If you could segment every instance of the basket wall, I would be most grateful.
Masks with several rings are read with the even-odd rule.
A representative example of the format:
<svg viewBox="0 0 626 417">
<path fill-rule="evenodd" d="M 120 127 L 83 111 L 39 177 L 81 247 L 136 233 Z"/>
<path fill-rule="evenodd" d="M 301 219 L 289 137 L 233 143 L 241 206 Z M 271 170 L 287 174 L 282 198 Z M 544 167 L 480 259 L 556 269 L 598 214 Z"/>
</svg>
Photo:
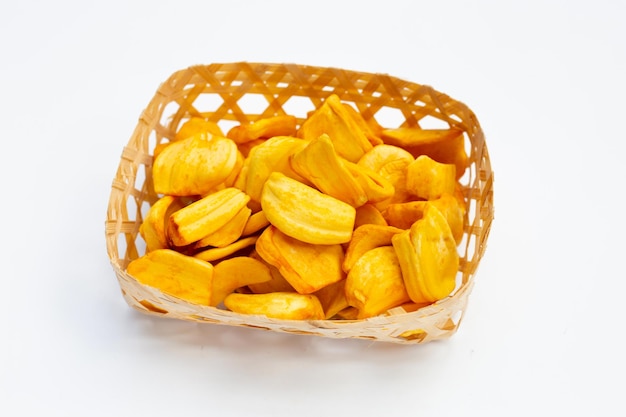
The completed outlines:
<svg viewBox="0 0 626 417">
<path fill-rule="evenodd" d="M 174 73 L 162 84 L 140 117 L 137 125 L 122 153 L 117 172 L 112 185 L 105 226 L 107 252 L 125 298 L 129 305 L 145 313 L 192 321 L 251 327 L 284 332 L 339 338 L 359 338 L 398 343 L 417 343 L 449 337 L 457 330 L 467 305 L 477 267 L 484 253 L 493 215 L 493 175 L 483 132 L 475 115 L 467 106 L 429 87 L 406 81 L 387 75 L 301 65 L 239 62 L 193 66 Z M 392 309 L 388 315 L 353 321 L 324 320 L 314 321 L 289 321 L 239 314 L 214 308 L 194 305 L 139 283 L 124 271 L 128 263 L 144 253 L 144 245 L 138 229 L 148 209 L 159 197 L 152 190 L 151 155 L 156 145 L 172 138 L 180 124 L 189 116 L 202 116 L 218 123 L 226 133 L 231 126 L 281 114 L 289 114 L 297 117 L 300 123 L 331 94 L 335 94 L 358 110 L 366 120 L 375 120 L 386 128 L 406 126 L 435 127 L 458 127 L 465 131 L 470 166 L 462 181 L 468 209 L 468 215 L 464 237 L 459 249 L 461 258 L 457 288 L 451 296 L 433 305 L 408 313 L 400 308 Z"/>
</svg>

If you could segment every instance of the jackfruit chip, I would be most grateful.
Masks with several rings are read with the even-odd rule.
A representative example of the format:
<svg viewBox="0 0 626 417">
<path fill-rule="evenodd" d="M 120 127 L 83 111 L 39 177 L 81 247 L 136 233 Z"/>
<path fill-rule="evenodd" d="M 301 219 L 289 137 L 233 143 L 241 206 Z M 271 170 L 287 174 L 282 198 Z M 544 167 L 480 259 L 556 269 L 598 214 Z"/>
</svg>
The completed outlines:
<svg viewBox="0 0 626 417">
<path fill-rule="evenodd" d="M 331 94 L 320 107 L 315 110 L 303 123 L 298 132 L 297 136 L 309 141 L 317 138 L 323 134 L 327 134 L 333 143 L 338 154 L 349 161 L 353 162 L 357 162 L 363 154 L 373 147 L 365 134 L 342 103 L 337 95 Z"/>
<path fill-rule="evenodd" d="M 249 197 L 240 190 L 230 187 L 209 195 L 177 211 L 169 217 L 168 222 L 167 234 L 170 242 L 176 246 L 184 246 L 195 242 L 215 232 L 232 220 L 245 205 L 249 201 Z"/>
<path fill-rule="evenodd" d="M 346 280 L 343 279 L 335 283 L 328 285 L 316 291 L 314 294 L 320 302 L 323 308 L 325 314 L 325 318 L 329 319 L 335 316 L 340 311 L 348 307 L 349 306 L 345 295 L 345 284 Z"/>
<path fill-rule="evenodd" d="M 371 224 L 365 224 L 355 229 L 353 236 L 346 249 L 344 261 L 342 267 L 345 272 L 349 271 L 363 254 L 374 248 L 384 246 L 390 246 L 392 237 L 396 234 L 400 233 L 404 230 L 389 226 L 383 226 Z"/>
<path fill-rule="evenodd" d="M 251 210 L 247 207 L 244 206 L 236 213 L 234 217 L 220 228 L 199 240 L 194 245 L 195 249 L 204 248 L 209 246 L 218 247 L 225 247 L 235 242 L 243 235 L 243 231 L 251 214 Z"/>
<path fill-rule="evenodd" d="M 337 154 L 333 145 L 328 135 L 323 134 L 308 143 L 306 147 L 293 154 L 290 158 L 290 163 L 293 170 L 306 179 L 322 192 L 354 207 L 358 207 L 368 202 L 368 196 L 359 182 L 351 173 L 346 166 L 347 162 Z"/>
<path fill-rule="evenodd" d="M 310 294 L 326 286 L 341 280 L 345 277 L 342 268 L 344 257 L 343 249 L 340 244 L 326 245 L 309 244 L 293 238 L 283 233 L 274 226 L 268 226 L 260 236 L 256 243 L 256 251 L 266 262 L 276 267 L 285 278 L 298 293 L 305 294 Z"/>
<path fill-rule="evenodd" d="M 314 244 L 339 244 L 348 242 L 351 237 L 357 210 L 350 205 L 275 171 L 268 178 L 264 185 L 261 200 L 261 207 L 270 223 L 286 234 L 303 242 Z"/>
<path fill-rule="evenodd" d="M 414 201 L 390 204 L 382 213 L 383 216 L 389 225 L 402 229 L 409 229 L 414 223 L 422 218 L 427 202 L 426 200 L 422 200 L 418 201 Z"/>
<path fill-rule="evenodd" d="M 456 244 L 448 223 L 442 213 L 433 205 L 429 203 L 426 207 L 423 218 L 414 223 L 411 228 L 392 237 L 392 244 L 397 254 L 406 288 L 412 301 L 416 303 L 424 303 L 433 302 L 445 298 L 454 290 L 459 263 L 459 258 L 456 248 Z"/>
<path fill-rule="evenodd" d="M 257 235 L 240 239 L 230 245 L 220 248 L 210 248 L 196 253 L 192 257 L 209 262 L 212 262 L 220 260 L 246 249 L 254 245 L 258 239 Z"/>
<path fill-rule="evenodd" d="M 410 300 L 403 281 L 401 268 L 395 250 L 390 246 L 383 246 L 372 249 L 361 256 L 351 269 L 346 279 L 345 291 L 348 304 L 358 309 L 357 319 L 364 319 L 381 314 L 392 308 L 407 302 Z"/>
<path fill-rule="evenodd" d="M 279 172 L 291 178 L 304 182 L 301 177 L 292 168 L 289 160 L 291 155 L 304 148 L 309 142 L 294 137 L 282 136 L 278 136 L 267 140 L 263 143 L 253 148 L 248 156 L 249 160 L 246 173 L 244 191 L 255 201 L 260 201 L 264 185 L 270 175 L 275 172 Z"/>
<path fill-rule="evenodd" d="M 266 227 L 270 224 L 267 218 L 262 210 L 261 210 L 249 216 L 244 229 L 242 232 L 242 236 L 247 236 L 258 232 Z"/>
<path fill-rule="evenodd" d="M 248 255 L 252 258 L 257 260 L 267 266 L 270 272 L 271 280 L 266 282 L 248 285 L 248 287 L 252 293 L 258 293 L 256 294 L 275 292 L 296 292 L 295 290 L 284 277 L 276 267 L 268 263 L 260 256 L 256 250 L 254 250 Z"/>
<path fill-rule="evenodd" d="M 288 115 L 280 115 L 276 116 L 263 118 L 249 124 L 243 124 L 235 126 L 227 133 L 227 137 L 232 139 L 239 144 L 247 143 L 262 138 L 269 138 L 277 136 L 295 136 L 297 131 L 297 120 L 294 116 Z"/>
<path fill-rule="evenodd" d="M 217 306 L 230 294 L 239 288 L 250 285 L 268 282 L 272 279 L 269 269 L 266 265 L 259 261 L 250 257 L 241 256 L 227 259 L 220 262 L 215 265 L 212 285 L 212 292 L 210 305 Z"/>
<path fill-rule="evenodd" d="M 376 173 L 389 182 L 394 190 L 394 194 L 389 198 L 376 205 L 381 211 L 389 204 L 407 201 L 410 199 L 410 194 L 407 190 L 407 168 L 415 159 L 410 153 L 403 149 L 392 145 L 383 144 L 375 147 L 369 151 L 358 161 L 358 165 L 367 168 Z"/>
<path fill-rule="evenodd" d="M 127 273 L 143 284 L 154 287 L 165 293 L 196 304 L 209 305 L 211 297 L 213 274 L 213 266 L 207 262 L 187 256 L 170 249 L 158 249 L 130 262 L 127 268 Z"/>
<path fill-rule="evenodd" d="M 425 155 L 421 155 L 407 167 L 407 191 L 420 198 L 427 200 L 432 200 L 440 198 L 445 193 L 454 194 L 456 187 L 455 165 L 449 164 L 443 164 L 438 162 Z"/>
<path fill-rule="evenodd" d="M 468 156 L 465 149 L 465 139 L 463 130 L 458 128 L 442 129 L 422 129 L 414 127 L 404 128 L 382 130 L 381 135 L 385 143 L 399 146 L 405 149 L 415 157 L 422 155 L 426 155 L 438 162 L 446 164 L 451 164 L 455 165 L 456 171 L 456 179 L 459 179 L 465 171 L 468 165 Z"/>
<path fill-rule="evenodd" d="M 201 135 L 196 135 L 177 142 L 173 142 L 163 149 L 154 160 L 152 171 L 154 188 L 155 193 L 179 196 L 204 195 L 228 178 L 237 164 L 238 153 L 236 145 L 232 140 L 221 137 L 215 137 L 208 139 Z"/>
<path fill-rule="evenodd" d="M 224 301 L 224 305 L 230 310 L 234 312 L 244 314 L 263 315 L 271 318 L 287 320 L 319 320 L 324 319 L 324 311 L 318 299 L 313 295 L 307 295 L 295 293 L 281 292 L 263 294 L 245 294 L 233 293 L 227 296 Z"/>
<path fill-rule="evenodd" d="M 414 223 L 422 218 L 427 205 L 431 204 L 437 207 L 446 219 L 456 242 L 460 243 L 464 233 L 465 211 L 463 207 L 459 202 L 457 198 L 445 192 L 441 197 L 435 200 L 425 201 L 416 201 L 394 204 L 389 205 L 382 214 L 389 225 L 402 229 L 409 229 Z"/>
<path fill-rule="evenodd" d="M 225 137 L 223 132 L 217 123 L 208 120 L 201 117 L 192 117 L 183 123 L 176 133 L 173 141 L 178 141 L 186 139 L 199 133 L 204 134 L 208 133 L 208 134 L 216 136 Z"/>
<path fill-rule="evenodd" d="M 351 174 L 364 191 L 368 202 L 377 203 L 384 201 L 392 197 L 395 192 L 394 186 L 389 181 L 378 174 L 366 168 L 350 162 L 346 162 L 346 167 Z"/>
<path fill-rule="evenodd" d="M 356 214 L 354 228 L 367 224 L 372 224 L 386 226 L 387 222 L 380 211 L 372 204 L 367 203 L 362 206 L 356 209 Z"/>
<path fill-rule="evenodd" d="M 373 147 L 383 143 L 382 139 L 380 138 L 380 134 L 383 130 L 381 126 L 376 123 L 375 119 L 371 117 L 370 121 L 366 121 L 360 113 L 350 105 L 343 103 L 342 104 L 347 113 L 354 121 L 358 127 L 364 134 Z"/>
<path fill-rule="evenodd" d="M 166 231 L 167 220 L 171 214 L 184 206 L 184 203 L 176 197 L 167 195 L 156 201 L 150 208 L 139 229 L 140 234 L 146 243 L 146 252 L 150 252 L 157 249 L 164 249 L 169 247 Z"/>
</svg>

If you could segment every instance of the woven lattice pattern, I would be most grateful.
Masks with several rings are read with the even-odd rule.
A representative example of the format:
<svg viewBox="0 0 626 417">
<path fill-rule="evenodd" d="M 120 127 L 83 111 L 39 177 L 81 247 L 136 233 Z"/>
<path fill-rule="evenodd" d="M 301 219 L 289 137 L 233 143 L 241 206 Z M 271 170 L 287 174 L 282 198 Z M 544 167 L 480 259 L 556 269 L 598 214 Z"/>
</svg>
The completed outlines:
<svg viewBox="0 0 626 417">
<path fill-rule="evenodd" d="M 107 250 L 123 294 L 129 305 L 147 313 L 193 321 L 253 327 L 278 331 L 341 338 L 352 337 L 399 343 L 416 343 L 448 337 L 456 331 L 464 313 L 477 267 L 484 252 L 493 216 L 493 176 L 483 132 L 476 117 L 467 106 L 429 87 L 382 74 L 371 74 L 340 69 L 286 64 L 247 63 L 246 62 L 194 66 L 174 73 L 160 87 L 140 117 L 135 130 L 123 150 L 112 186 L 105 228 Z M 171 139 L 182 122 L 190 116 L 202 116 L 218 123 L 224 132 L 234 125 L 276 115 L 289 114 L 297 117 L 300 123 L 331 94 L 336 94 L 343 101 L 355 107 L 367 121 L 373 120 L 387 128 L 406 127 L 439 128 L 456 127 L 464 130 L 470 163 L 469 169 L 461 179 L 468 208 L 468 216 L 464 237 L 459 249 L 461 258 L 457 288 L 451 296 L 431 306 L 409 313 L 397 307 L 386 315 L 358 321 L 288 321 L 238 314 L 210 307 L 192 305 L 137 282 L 124 271 L 128 263 L 144 253 L 145 248 L 139 233 L 139 227 L 150 206 L 159 197 L 152 191 L 151 154 L 156 145 Z"/>
</svg>

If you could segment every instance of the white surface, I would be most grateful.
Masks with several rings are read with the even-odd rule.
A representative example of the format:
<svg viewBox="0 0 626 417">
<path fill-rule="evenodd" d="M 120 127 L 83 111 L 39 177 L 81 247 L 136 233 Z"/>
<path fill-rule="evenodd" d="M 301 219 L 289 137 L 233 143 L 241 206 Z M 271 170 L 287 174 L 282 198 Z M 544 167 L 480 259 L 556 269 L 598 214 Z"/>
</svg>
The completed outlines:
<svg viewBox="0 0 626 417">
<path fill-rule="evenodd" d="M 0 6 L 0 112 L 2 200 L 1 273 L 0 415 L 97 416 L 128 415 L 429 415 L 623 415 L 624 329 L 623 198 L 623 161 L 626 84 L 626 5 L 619 1 L 434 2 L 403 1 L 317 2 L 270 1 L 82 2 L 4 1 Z M 149 318 L 133 311 L 124 303 L 105 251 L 104 222 L 110 185 L 122 149 L 157 86 L 174 71 L 192 64 L 241 60 L 303 63 L 386 73 L 434 87 L 471 106 L 486 132 L 495 178 L 496 219 L 466 316 L 457 335 L 447 341 L 409 347 L 286 335 Z"/>
</svg>

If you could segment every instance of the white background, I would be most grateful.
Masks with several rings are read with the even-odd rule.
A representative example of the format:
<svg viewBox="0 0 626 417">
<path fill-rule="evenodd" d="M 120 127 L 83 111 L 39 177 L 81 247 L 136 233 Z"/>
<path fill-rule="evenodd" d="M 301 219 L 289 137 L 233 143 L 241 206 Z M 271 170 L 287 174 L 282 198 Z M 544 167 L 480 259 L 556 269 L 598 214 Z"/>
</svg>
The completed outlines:
<svg viewBox="0 0 626 417">
<path fill-rule="evenodd" d="M 626 372 L 624 329 L 624 155 L 626 108 L 626 6 L 623 1 L 313 1 L 54 1 L 3 1 L 0 5 L 0 176 L 2 180 L 0 274 L 0 415 L 94 416 L 135 415 L 297 415 L 301 416 L 404 415 L 448 416 L 625 415 L 623 377 Z M 431 86 L 471 106 L 485 130 L 495 176 L 495 220 L 467 313 L 457 334 L 447 341 L 411 346 L 290 335 L 149 318 L 126 306 L 105 252 L 104 223 L 110 187 L 120 155 L 141 112 L 159 86 L 172 72 L 190 65 L 243 60 L 298 63 L 384 73 Z"/>
</svg>

